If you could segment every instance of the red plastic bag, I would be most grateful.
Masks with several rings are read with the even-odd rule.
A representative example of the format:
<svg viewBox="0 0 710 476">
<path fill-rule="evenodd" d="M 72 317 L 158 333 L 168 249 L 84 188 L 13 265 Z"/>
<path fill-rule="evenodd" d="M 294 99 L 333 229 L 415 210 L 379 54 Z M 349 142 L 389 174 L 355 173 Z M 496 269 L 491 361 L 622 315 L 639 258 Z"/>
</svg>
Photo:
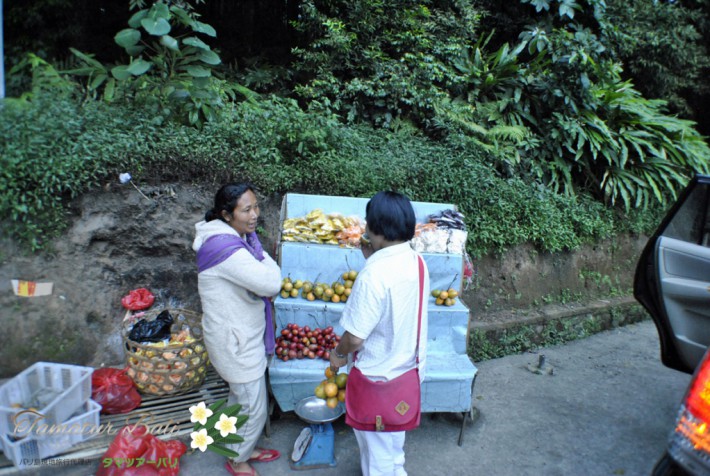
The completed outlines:
<svg viewBox="0 0 710 476">
<path fill-rule="evenodd" d="M 149 433 L 146 425 L 129 425 L 120 430 L 99 462 L 99 467 L 96 476 L 177 476 L 179 472 L 179 461 L 181 457 L 187 450 L 187 446 L 179 440 L 172 440 L 164 441 Z"/>
<path fill-rule="evenodd" d="M 139 288 L 129 292 L 129 294 L 123 297 L 121 301 L 124 308 L 134 311 L 147 309 L 152 305 L 155 299 L 154 295 L 146 288 Z"/>
<path fill-rule="evenodd" d="M 92 393 L 91 398 L 98 403 L 102 405 L 102 414 L 116 414 L 129 412 L 137 407 L 141 404 L 141 397 L 137 390 L 133 381 L 126 373 L 127 369 L 105 368 L 101 368 L 94 371 L 92 375 Z"/>
</svg>

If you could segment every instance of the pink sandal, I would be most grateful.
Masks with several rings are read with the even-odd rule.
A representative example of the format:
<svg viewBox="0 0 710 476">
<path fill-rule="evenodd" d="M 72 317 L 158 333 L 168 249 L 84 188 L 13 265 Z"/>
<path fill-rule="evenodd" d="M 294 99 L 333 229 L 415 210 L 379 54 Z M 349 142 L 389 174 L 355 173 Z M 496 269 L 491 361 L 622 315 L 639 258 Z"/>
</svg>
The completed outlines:
<svg viewBox="0 0 710 476">
<path fill-rule="evenodd" d="M 256 448 L 259 453 L 258 457 L 251 458 L 247 461 L 252 462 L 268 462 L 276 460 L 280 457 L 280 452 L 274 449 Z"/>
<path fill-rule="evenodd" d="M 256 476 L 256 472 L 254 468 L 250 466 L 250 471 L 236 471 L 232 466 L 228 460 L 225 464 L 225 467 L 230 474 L 234 476 Z"/>
</svg>

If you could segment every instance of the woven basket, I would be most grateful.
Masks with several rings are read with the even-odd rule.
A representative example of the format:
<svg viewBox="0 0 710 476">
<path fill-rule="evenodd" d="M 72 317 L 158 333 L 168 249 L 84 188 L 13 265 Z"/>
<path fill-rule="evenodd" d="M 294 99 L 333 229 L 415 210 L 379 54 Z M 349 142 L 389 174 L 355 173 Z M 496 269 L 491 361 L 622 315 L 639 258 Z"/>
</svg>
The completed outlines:
<svg viewBox="0 0 710 476">
<path fill-rule="evenodd" d="M 169 343 L 141 343 L 132 341 L 128 337 L 130 330 L 136 319 L 124 320 L 123 339 L 127 357 L 128 374 L 134 381 L 139 391 L 144 394 L 160 396 L 182 394 L 202 384 L 207 371 L 209 361 L 203 338 L 201 323 L 201 315 L 185 309 L 168 309 L 174 320 L 171 329 L 171 339 Z M 140 319 L 154 320 L 163 309 L 147 311 Z M 187 330 L 191 338 L 182 341 L 175 340 L 185 336 Z"/>
</svg>

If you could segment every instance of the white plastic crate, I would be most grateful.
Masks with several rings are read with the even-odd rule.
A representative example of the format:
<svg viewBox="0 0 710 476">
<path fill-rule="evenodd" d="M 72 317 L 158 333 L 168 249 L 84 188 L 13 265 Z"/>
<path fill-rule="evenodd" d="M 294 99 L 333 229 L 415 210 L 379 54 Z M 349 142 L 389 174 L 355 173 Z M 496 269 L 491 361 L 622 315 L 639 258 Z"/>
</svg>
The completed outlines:
<svg viewBox="0 0 710 476">
<path fill-rule="evenodd" d="M 15 431 L 14 419 L 16 414 L 24 410 L 31 408 L 44 417 L 42 421 L 50 425 L 64 422 L 74 414 L 91 396 L 91 376 L 94 368 L 73 365 L 45 362 L 37 362 L 23 371 L 0 387 L 0 435 L 11 434 Z M 29 418 L 31 414 L 25 414 Z"/>
<path fill-rule="evenodd" d="M 12 435 L 4 434 L 0 435 L 0 441 L 6 457 L 13 462 L 15 466 L 21 469 L 33 466 L 39 465 L 41 460 L 62 453 L 75 445 L 98 435 L 99 429 L 101 405 L 88 399 L 70 419 L 62 423 L 45 427 L 39 426 L 43 421 L 37 423 L 32 431 L 21 438 L 16 438 Z"/>
</svg>

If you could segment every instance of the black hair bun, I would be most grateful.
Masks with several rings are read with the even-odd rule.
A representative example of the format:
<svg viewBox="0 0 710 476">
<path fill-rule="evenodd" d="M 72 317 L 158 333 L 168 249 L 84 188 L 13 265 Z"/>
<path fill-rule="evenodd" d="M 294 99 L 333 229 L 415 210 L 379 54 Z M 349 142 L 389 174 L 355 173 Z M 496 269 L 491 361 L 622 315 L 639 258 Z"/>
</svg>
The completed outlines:
<svg viewBox="0 0 710 476">
<path fill-rule="evenodd" d="M 208 222 L 219 218 L 219 215 L 213 210 L 215 209 L 211 209 L 207 211 L 205 215 L 205 221 L 207 221 Z"/>
</svg>

